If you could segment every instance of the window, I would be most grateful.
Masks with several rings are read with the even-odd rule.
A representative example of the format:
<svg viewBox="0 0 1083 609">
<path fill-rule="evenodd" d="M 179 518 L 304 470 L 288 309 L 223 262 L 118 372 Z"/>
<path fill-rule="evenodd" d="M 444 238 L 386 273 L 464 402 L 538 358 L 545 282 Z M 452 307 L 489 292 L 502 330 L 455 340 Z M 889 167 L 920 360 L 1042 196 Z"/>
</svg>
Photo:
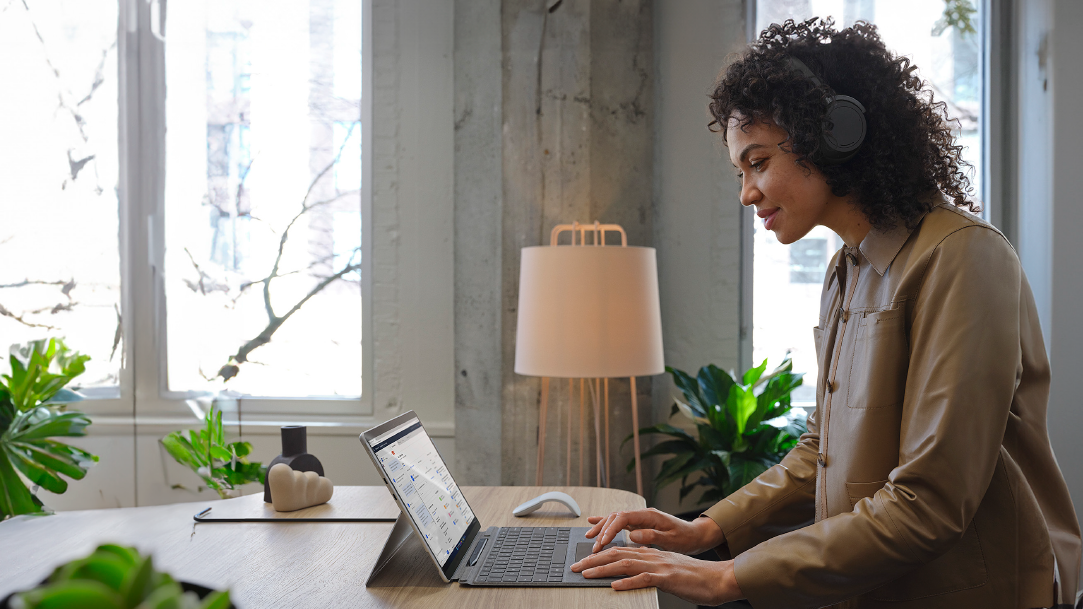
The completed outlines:
<svg viewBox="0 0 1083 609">
<path fill-rule="evenodd" d="M 0 81 L 6 85 L 0 100 L 0 163 L 4 173 L 0 185 L 0 330 L 5 359 L 8 345 L 48 337 L 63 337 L 71 348 L 92 356 L 81 382 L 88 392 L 98 396 L 118 397 L 125 352 L 121 330 L 122 309 L 118 193 L 118 64 L 117 35 L 118 6 L 115 0 L 56 0 L 6 4 L 0 11 Z"/>
<path fill-rule="evenodd" d="M 305 2 L 253 2 L 249 0 L 201 0 L 170 5 L 167 14 L 152 0 L 30 0 L 0 6 L 0 78 L 19 94 L 0 98 L 0 159 L 6 168 L 0 196 L 5 221 L 0 231 L 0 333 L 9 343 L 62 335 L 70 347 L 93 356 L 82 384 L 99 397 L 138 399 L 154 412 L 187 410 L 182 400 L 224 390 L 255 405 L 244 412 L 295 412 L 356 415 L 369 413 L 362 400 L 366 353 L 362 348 L 363 292 L 367 293 L 365 127 L 362 52 L 365 0 L 309 0 Z"/>
<path fill-rule="evenodd" d="M 167 323 L 167 388 L 172 392 L 196 392 L 218 384 L 244 395 L 274 397 L 361 396 L 361 338 L 361 49 L 359 0 L 329 0 L 272 4 L 218 0 L 182 3 L 170 8 L 166 63 L 165 302 Z"/>
<path fill-rule="evenodd" d="M 909 56 L 937 99 L 947 102 L 950 118 L 958 119 L 957 137 L 964 148 L 964 157 L 974 168 L 971 180 L 977 198 L 981 200 L 982 170 L 982 20 L 981 3 L 976 7 L 963 0 L 915 0 L 907 3 L 884 0 L 755 0 L 756 34 L 772 23 L 779 23 L 789 18 L 796 20 L 833 16 L 838 27 L 848 26 L 861 19 L 876 24 L 887 47 L 897 53 Z M 805 373 L 803 386 L 793 393 L 794 404 L 809 406 L 815 403 L 817 366 L 811 329 L 817 324 L 821 288 L 828 261 L 843 244 L 842 239 L 828 229 L 819 226 L 803 239 L 788 246 L 780 244 L 758 219 L 753 229 L 752 361 L 758 363 L 767 357 L 774 365 L 790 353 L 796 371 Z M 964 5 L 974 9 L 971 19 L 976 32 L 966 33 L 948 24 L 944 17 L 948 5 Z"/>
</svg>

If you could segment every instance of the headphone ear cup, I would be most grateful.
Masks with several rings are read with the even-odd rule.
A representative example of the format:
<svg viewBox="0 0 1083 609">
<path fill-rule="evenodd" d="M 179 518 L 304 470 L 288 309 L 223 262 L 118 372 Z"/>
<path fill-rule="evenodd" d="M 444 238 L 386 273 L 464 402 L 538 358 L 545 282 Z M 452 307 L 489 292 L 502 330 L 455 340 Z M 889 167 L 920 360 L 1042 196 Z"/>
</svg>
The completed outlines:
<svg viewBox="0 0 1083 609">
<path fill-rule="evenodd" d="M 849 96 L 837 95 L 829 100 L 824 116 L 821 146 L 822 160 L 828 164 L 837 164 L 853 158 L 866 136 L 865 109 L 861 103 Z"/>
</svg>

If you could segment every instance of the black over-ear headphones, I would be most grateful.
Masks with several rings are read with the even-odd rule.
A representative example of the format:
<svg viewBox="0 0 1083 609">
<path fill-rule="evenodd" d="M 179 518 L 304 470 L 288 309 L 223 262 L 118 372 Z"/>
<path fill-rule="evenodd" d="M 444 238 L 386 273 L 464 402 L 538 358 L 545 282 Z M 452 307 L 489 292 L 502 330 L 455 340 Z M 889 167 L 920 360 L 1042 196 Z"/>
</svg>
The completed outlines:
<svg viewBox="0 0 1083 609">
<path fill-rule="evenodd" d="M 804 63 L 795 57 L 789 56 L 789 63 L 791 67 L 801 73 L 813 83 L 828 90 L 829 94 L 825 99 L 826 106 L 822 122 L 820 155 L 815 160 L 826 165 L 840 164 L 850 159 L 856 154 L 866 135 L 865 107 L 857 100 L 848 96 L 835 94 L 833 90 L 822 82 Z"/>
</svg>

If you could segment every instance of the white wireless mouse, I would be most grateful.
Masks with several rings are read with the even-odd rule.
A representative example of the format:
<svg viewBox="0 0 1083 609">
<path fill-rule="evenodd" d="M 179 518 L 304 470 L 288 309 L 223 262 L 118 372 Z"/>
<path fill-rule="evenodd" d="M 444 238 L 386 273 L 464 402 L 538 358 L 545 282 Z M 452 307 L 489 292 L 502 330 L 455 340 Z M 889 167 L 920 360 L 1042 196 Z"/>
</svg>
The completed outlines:
<svg viewBox="0 0 1083 609">
<path fill-rule="evenodd" d="M 554 491 L 545 493 L 527 501 L 517 507 L 513 511 L 513 515 L 517 517 L 522 517 L 537 510 L 545 503 L 552 501 L 558 502 L 564 505 L 577 517 L 581 516 L 581 509 L 572 497 L 565 493 L 557 491 Z"/>
</svg>

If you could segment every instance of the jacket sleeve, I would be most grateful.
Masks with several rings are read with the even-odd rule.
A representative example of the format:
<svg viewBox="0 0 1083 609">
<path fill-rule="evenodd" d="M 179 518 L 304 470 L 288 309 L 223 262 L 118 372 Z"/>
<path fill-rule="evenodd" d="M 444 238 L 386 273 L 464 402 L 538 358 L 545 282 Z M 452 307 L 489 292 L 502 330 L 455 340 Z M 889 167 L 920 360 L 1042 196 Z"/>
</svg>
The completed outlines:
<svg viewBox="0 0 1083 609">
<path fill-rule="evenodd" d="M 713 519 L 723 532 L 726 543 L 716 550 L 724 559 L 728 559 L 766 540 L 792 530 L 811 524 L 814 518 L 816 469 L 819 446 L 819 429 L 815 410 L 807 419 L 808 432 L 802 435 L 798 443 L 779 464 L 770 468 L 751 482 L 722 500 L 706 511 L 705 515 Z"/>
<path fill-rule="evenodd" d="M 931 252 L 911 314 L 910 356 L 901 415 L 899 463 L 888 475 L 888 482 L 870 498 L 860 499 L 852 512 L 841 513 L 804 528 L 770 539 L 743 553 L 735 559 L 735 575 L 744 593 L 757 609 L 820 607 L 872 590 L 947 552 L 965 533 L 991 481 L 996 466 L 1020 366 L 1019 313 L 1021 270 L 1013 250 L 1000 235 L 985 227 L 970 226 L 950 234 Z"/>
<path fill-rule="evenodd" d="M 779 464 L 769 469 L 745 486 L 723 499 L 704 513 L 718 524 L 727 541 L 715 551 L 726 560 L 768 539 L 812 523 L 815 516 L 815 492 L 818 454 L 820 446 L 819 413 L 822 406 L 822 394 L 818 391 L 816 397 L 816 408 L 806 419 L 807 433 L 802 435 L 798 443 Z M 824 279 L 824 291 L 825 295 L 830 285 L 837 281 L 836 272 L 841 251 L 834 254 L 828 266 L 831 270 Z M 821 303 L 820 324 L 824 325 L 830 303 L 825 301 Z M 822 348 L 818 337 L 816 343 L 817 353 Z M 818 327 L 814 332 L 822 332 Z"/>
</svg>

